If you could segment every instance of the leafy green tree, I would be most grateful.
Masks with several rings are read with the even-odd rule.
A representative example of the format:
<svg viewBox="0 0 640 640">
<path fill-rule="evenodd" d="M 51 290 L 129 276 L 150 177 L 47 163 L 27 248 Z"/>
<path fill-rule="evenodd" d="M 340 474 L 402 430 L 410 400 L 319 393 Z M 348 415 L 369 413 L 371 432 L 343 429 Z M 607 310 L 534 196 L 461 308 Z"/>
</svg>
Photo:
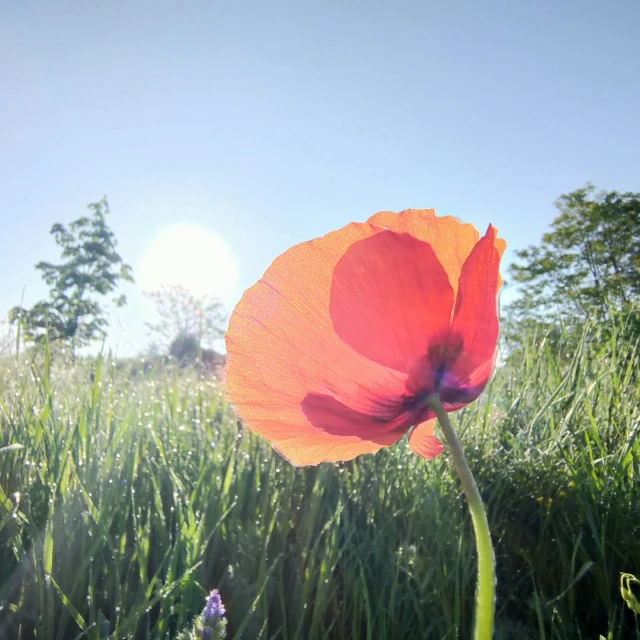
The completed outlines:
<svg viewBox="0 0 640 640">
<path fill-rule="evenodd" d="M 49 299 L 38 302 L 30 309 L 15 307 L 9 312 L 10 323 L 19 324 L 22 334 L 28 341 L 38 343 L 47 338 L 52 341 L 68 341 L 73 349 L 87 345 L 92 341 L 104 337 L 108 326 L 107 316 L 101 299 L 116 290 L 120 281 L 133 282 L 131 267 L 123 262 L 116 250 L 117 242 L 106 220 L 109 210 L 107 201 L 105 197 L 99 202 L 88 205 L 91 215 L 78 218 L 66 227 L 59 223 L 52 226 L 51 233 L 61 250 L 62 261 L 58 264 L 40 262 L 35 266 L 50 289 Z M 126 303 L 125 295 L 120 295 L 112 301 L 120 308 Z"/>
<path fill-rule="evenodd" d="M 531 246 L 516 253 L 521 263 L 512 265 L 510 271 L 515 282 L 519 284 L 522 297 L 507 308 L 508 314 L 521 326 L 551 326 L 559 315 L 571 326 L 579 327 L 589 316 L 599 322 L 609 322 L 613 319 L 637 313 L 640 303 L 640 193 L 596 192 L 594 185 L 588 183 L 585 187 L 561 196 L 556 202 L 559 213 L 539 246 Z"/>
<path fill-rule="evenodd" d="M 169 353 L 178 359 L 194 359 L 205 347 L 212 347 L 214 342 L 223 335 L 226 316 L 225 308 L 220 301 L 209 296 L 196 297 L 184 286 L 164 286 L 159 290 L 147 293 L 155 304 L 159 319 L 156 324 L 147 323 L 148 328 L 157 340 L 168 349 Z"/>
</svg>

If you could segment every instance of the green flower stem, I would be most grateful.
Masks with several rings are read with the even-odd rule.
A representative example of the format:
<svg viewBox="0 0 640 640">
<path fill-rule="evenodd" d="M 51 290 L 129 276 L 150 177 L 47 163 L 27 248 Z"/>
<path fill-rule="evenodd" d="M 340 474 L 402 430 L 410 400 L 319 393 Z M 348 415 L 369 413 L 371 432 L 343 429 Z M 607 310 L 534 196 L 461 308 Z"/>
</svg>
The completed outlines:
<svg viewBox="0 0 640 640">
<path fill-rule="evenodd" d="M 496 579 L 495 574 L 495 560 L 487 517 L 478 487 L 466 460 L 460 443 L 439 398 L 434 397 L 429 400 L 429 405 L 434 411 L 446 440 L 458 475 L 462 483 L 471 513 L 475 534 L 478 557 L 478 570 L 475 613 L 474 640 L 491 640 L 493 636 Z"/>
</svg>

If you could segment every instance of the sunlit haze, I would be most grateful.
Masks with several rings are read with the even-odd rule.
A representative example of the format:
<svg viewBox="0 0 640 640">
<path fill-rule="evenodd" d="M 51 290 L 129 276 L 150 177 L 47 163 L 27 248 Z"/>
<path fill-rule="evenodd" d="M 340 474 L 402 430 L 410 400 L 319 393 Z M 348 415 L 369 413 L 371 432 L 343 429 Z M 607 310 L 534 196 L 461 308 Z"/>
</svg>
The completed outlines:
<svg viewBox="0 0 640 640">
<path fill-rule="evenodd" d="M 157 290 L 164 286 L 183 286 L 196 296 L 212 296 L 218 298 L 228 306 L 233 303 L 237 294 L 238 282 L 238 269 L 236 260 L 227 244 L 215 233 L 201 226 L 190 224 L 179 224 L 162 229 L 152 240 L 142 255 L 138 271 L 137 285 L 144 291 Z"/>
<path fill-rule="evenodd" d="M 153 306 L 142 291 L 173 282 L 223 298 L 229 312 L 244 290 L 258 280 L 274 258 L 290 246 L 386 210 L 434 207 L 439 215 L 452 214 L 484 231 L 492 222 L 509 244 L 503 261 L 505 281 L 515 251 L 540 240 L 556 214 L 554 200 L 590 181 L 603 190 L 636 191 L 638 187 L 640 68 L 640 2 L 617 0 L 394 2 L 390 0 L 242 2 L 138 0 L 3 1 L 0 25 L 0 222 L 0 318 L 22 301 L 27 308 L 49 294 L 34 265 L 42 260 L 58 262 L 61 255 L 49 232 L 54 222 L 67 224 L 86 213 L 86 205 L 107 195 L 111 211 L 108 221 L 123 260 L 132 266 L 136 283 L 119 287 L 129 304 L 110 315 L 109 345 L 121 356 L 142 353 L 150 341 L 145 324 L 152 320 Z M 513 291 L 507 286 L 502 297 L 503 304 Z"/>
</svg>

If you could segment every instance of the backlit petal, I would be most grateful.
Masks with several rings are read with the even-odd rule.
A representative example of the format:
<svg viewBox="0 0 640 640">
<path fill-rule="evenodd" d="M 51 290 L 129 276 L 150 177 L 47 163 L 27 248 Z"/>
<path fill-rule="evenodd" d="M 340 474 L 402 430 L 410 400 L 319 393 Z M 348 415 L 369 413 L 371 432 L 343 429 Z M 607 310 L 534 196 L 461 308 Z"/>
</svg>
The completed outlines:
<svg viewBox="0 0 640 640">
<path fill-rule="evenodd" d="M 435 420 L 432 419 L 417 425 L 411 432 L 408 439 L 409 445 L 412 451 L 427 460 L 431 459 L 441 454 L 444 449 L 443 444 L 434 435 L 434 430 Z"/>
<path fill-rule="evenodd" d="M 330 302 L 330 313 L 336 333 L 348 344 L 365 357 L 387 367 L 408 373 L 414 370 L 417 361 L 424 357 L 433 341 L 445 339 L 449 328 L 453 303 L 453 292 L 445 272 L 431 246 L 405 233 L 400 234 L 386 230 L 351 245 L 335 267 Z"/>
<path fill-rule="evenodd" d="M 372 434 L 376 434 L 376 441 L 394 442 L 402 436 L 415 422 L 417 417 L 420 413 L 414 409 L 405 408 L 403 398 L 397 397 L 385 399 L 381 398 L 378 406 L 373 408 L 372 413 L 363 413 L 353 409 L 331 396 L 320 394 L 308 394 L 302 402 L 302 409 L 304 414 L 313 425 L 331 434 L 338 435 L 356 435 L 364 439 L 370 438 Z M 387 439 L 387 434 L 394 436 Z"/>
<path fill-rule="evenodd" d="M 412 236 L 430 244 L 449 278 L 450 283 L 455 295 L 463 265 L 479 238 L 478 232 L 472 224 L 464 223 L 455 217 L 449 216 L 436 217 L 434 209 L 426 209 L 420 210 L 408 209 L 399 213 L 387 212 L 379 212 L 369 218 L 368 222 L 384 227 L 392 231 L 408 233 Z"/>
<path fill-rule="evenodd" d="M 481 238 L 470 254 L 462 269 L 448 346 L 453 351 L 459 351 L 455 360 L 447 369 L 448 379 L 443 379 L 443 387 L 460 388 L 460 401 L 467 403 L 475 399 L 481 392 L 489 378 L 494 361 L 499 331 L 498 320 L 497 295 L 500 284 L 498 268 L 505 245 L 503 240 L 496 238 L 497 230 L 490 224 L 486 235 Z"/>
<path fill-rule="evenodd" d="M 350 460 L 364 454 L 374 454 L 386 446 L 394 444 L 397 439 L 382 443 L 376 443 L 353 436 L 331 436 L 318 431 L 313 432 L 273 443 L 273 448 L 292 465 L 299 466 L 317 465 L 323 462 L 336 462 Z"/>
<path fill-rule="evenodd" d="M 335 334 L 329 314 L 329 302 L 333 271 L 339 260 L 353 243 L 379 233 L 382 229 L 366 224 L 351 224 L 322 238 L 294 246 L 275 260 L 258 283 L 247 290 L 231 316 L 226 337 L 227 359 L 223 381 L 227 397 L 249 429 L 263 436 L 294 464 L 316 464 L 320 462 L 350 459 L 362 453 L 372 453 L 393 441 L 384 433 L 373 433 L 365 440 L 362 433 L 335 435 L 311 423 L 302 410 L 302 402 L 309 393 L 329 395 L 357 412 L 373 415 L 382 399 L 403 394 L 406 376 L 371 361 L 356 352 Z"/>
</svg>

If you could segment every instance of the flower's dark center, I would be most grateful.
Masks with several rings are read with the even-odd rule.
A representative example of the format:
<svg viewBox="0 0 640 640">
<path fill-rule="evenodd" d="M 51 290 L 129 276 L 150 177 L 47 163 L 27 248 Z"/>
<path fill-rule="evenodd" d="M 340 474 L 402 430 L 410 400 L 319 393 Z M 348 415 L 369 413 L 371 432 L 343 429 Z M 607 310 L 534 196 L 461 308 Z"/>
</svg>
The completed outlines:
<svg viewBox="0 0 640 640">
<path fill-rule="evenodd" d="M 429 398 L 434 394 L 426 390 L 425 391 L 412 394 L 403 395 L 401 406 L 399 413 L 416 412 L 427 407 Z"/>
<path fill-rule="evenodd" d="M 435 389 L 433 390 L 437 393 L 440 390 L 443 379 L 447 369 L 446 363 L 443 360 L 435 372 L 434 379 L 434 383 Z"/>
<path fill-rule="evenodd" d="M 453 366 L 463 351 L 463 337 L 449 334 L 434 342 L 423 356 L 417 360 L 406 384 L 406 392 L 400 396 L 380 397 L 368 411 L 357 411 L 331 395 L 313 393 L 309 393 L 301 403 L 301 409 L 311 424 L 329 433 L 357 435 L 370 438 L 374 432 L 379 434 L 403 432 L 410 427 L 432 417 L 433 413 L 429 407 L 429 400 L 437 394 L 443 402 L 454 404 L 463 401 L 475 393 L 475 389 L 469 389 L 451 373 Z"/>
<path fill-rule="evenodd" d="M 450 334 L 445 341 L 431 345 L 427 351 L 427 360 L 434 374 L 435 391 L 439 389 L 444 375 L 449 368 L 450 370 L 463 351 L 464 347 L 464 341 L 461 335 Z"/>
</svg>

